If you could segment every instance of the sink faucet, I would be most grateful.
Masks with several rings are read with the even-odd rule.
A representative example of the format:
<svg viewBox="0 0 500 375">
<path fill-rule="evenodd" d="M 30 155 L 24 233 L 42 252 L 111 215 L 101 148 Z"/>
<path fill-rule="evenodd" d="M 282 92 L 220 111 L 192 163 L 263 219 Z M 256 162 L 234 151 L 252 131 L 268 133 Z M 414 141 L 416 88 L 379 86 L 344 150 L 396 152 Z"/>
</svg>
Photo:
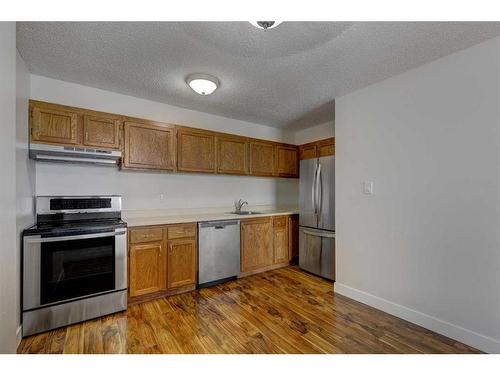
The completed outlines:
<svg viewBox="0 0 500 375">
<path fill-rule="evenodd" d="M 246 201 L 242 201 L 242 199 L 240 199 L 236 202 L 235 200 L 235 211 L 239 213 L 240 211 L 241 213 L 241 207 L 242 209 L 243 205 L 247 204 L 248 206 L 248 202 Z"/>
</svg>

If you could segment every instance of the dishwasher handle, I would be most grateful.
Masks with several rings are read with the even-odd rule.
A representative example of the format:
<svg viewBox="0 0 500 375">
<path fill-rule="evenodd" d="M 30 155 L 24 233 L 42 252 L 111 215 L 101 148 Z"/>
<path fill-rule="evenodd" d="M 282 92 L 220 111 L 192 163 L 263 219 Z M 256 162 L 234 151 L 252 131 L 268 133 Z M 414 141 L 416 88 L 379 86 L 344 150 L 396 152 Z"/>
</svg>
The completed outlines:
<svg viewBox="0 0 500 375">
<path fill-rule="evenodd" d="M 199 222 L 198 226 L 200 227 L 198 228 L 208 228 L 212 227 L 215 229 L 223 229 L 228 226 L 237 225 L 241 224 L 239 220 L 227 220 L 223 221 L 217 221 Z"/>
</svg>

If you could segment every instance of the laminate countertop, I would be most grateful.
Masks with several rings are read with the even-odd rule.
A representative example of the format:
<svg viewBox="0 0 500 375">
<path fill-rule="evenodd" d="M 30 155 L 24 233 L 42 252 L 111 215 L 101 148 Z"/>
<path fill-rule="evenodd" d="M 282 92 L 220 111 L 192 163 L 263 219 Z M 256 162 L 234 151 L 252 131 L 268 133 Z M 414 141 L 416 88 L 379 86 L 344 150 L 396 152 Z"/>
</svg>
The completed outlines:
<svg viewBox="0 0 500 375">
<path fill-rule="evenodd" d="M 203 209 L 188 209 L 184 210 L 180 209 L 167 209 L 157 210 L 153 209 L 147 210 L 126 210 L 122 211 L 122 219 L 127 223 L 128 227 L 174 224 L 200 222 L 209 221 L 226 220 L 253 218 L 272 216 L 291 215 L 299 213 L 298 207 L 280 207 L 258 206 L 248 207 L 244 206 L 243 211 L 254 211 L 258 212 L 257 214 L 245 215 L 239 215 L 230 213 L 233 209 L 229 208 Z"/>
</svg>

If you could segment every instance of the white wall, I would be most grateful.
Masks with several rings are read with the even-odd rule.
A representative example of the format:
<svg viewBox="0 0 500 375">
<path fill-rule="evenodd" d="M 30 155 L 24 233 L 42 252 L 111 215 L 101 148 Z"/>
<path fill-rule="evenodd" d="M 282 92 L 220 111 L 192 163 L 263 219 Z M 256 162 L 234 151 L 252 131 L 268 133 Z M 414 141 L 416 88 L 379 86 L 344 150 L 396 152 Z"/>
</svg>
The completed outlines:
<svg viewBox="0 0 500 375">
<path fill-rule="evenodd" d="M 37 195 L 53 195 L 118 194 L 123 196 L 123 209 L 149 209 L 231 207 L 235 199 L 243 198 L 253 205 L 298 205 L 298 181 L 294 179 L 243 177 L 216 175 L 157 173 L 130 171 L 120 171 L 115 168 L 93 166 L 52 164 L 39 162 L 36 169 L 37 177 Z M 160 194 L 164 195 L 163 200 L 160 199 Z"/>
<path fill-rule="evenodd" d="M 30 97 L 30 75 L 22 58 L 17 51 L 16 60 L 16 196 L 16 237 L 17 241 L 16 262 L 16 276 L 15 281 L 20 280 L 20 255 L 22 231 L 34 223 L 35 170 L 35 162 L 28 157 L 28 101 Z M 16 282 L 15 285 L 17 289 L 16 296 L 16 305 L 17 326 L 20 327 L 20 282 Z M 18 330 L 18 339 L 20 339 L 20 330 Z"/>
<path fill-rule="evenodd" d="M 295 134 L 295 144 L 299 145 L 327 138 L 334 137 L 335 133 L 335 121 L 331 121 L 321 124 L 317 125 L 313 127 L 297 131 Z"/>
<path fill-rule="evenodd" d="M 336 98 L 336 156 L 337 292 L 344 294 L 489 352 L 500 352 L 500 120 L 499 116 L 500 38 L 496 38 L 340 98 Z M 374 196 L 362 195 L 362 181 L 374 181 Z"/>
<path fill-rule="evenodd" d="M 19 300 L 19 284 L 17 262 L 19 250 L 16 246 L 16 163 L 15 155 L 16 133 L 16 45 L 15 22 L 0 22 L 0 155 L 0 213 L 0 345 L 0 353 L 15 353 L 17 346 L 16 334 L 17 322 L 17 304 Z"/>
<path fill-rule="evenodd" d="M 185 208 L 230 207 L 235 199 L 244 198 L 252 205 L 298 205 L 298 179 L 261 178 L 196 174 L 173 174 L 152 172 L 120 171 L 112 168 L 63 164 L 44 163 L 39 162 L 36 169 L 36 195 L 79 194 L 119 194 L 123 196 L 123 209 Z M 38 76 L 31 75 L 31 97 L 34 99 L 161 121 L 260 138 L 293 143 L 295 134 L 278 129 L 185 109 L 151 101 Z M 164 194 L 164 199 L 160 201 L 160 194 Z"/>
</svg>

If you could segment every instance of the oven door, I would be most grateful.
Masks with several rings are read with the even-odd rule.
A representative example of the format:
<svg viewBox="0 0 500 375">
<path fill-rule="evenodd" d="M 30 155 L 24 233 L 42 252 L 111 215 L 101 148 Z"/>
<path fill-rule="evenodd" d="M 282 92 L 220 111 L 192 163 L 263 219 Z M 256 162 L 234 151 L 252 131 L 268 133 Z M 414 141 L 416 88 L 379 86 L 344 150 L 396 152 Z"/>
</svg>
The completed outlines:
<svg viewBox="0 0 500 375">
<path fill-rule="evenodd" d="M 30 236 L 24 237 L 23 266 L 23 311 L 74 300 L 89 296 L 102 294 L 127 288 L 126 228 L 119 228 L 112 232 L 86 234 L 82 235 L 52 237 Z"/>
</svg>

